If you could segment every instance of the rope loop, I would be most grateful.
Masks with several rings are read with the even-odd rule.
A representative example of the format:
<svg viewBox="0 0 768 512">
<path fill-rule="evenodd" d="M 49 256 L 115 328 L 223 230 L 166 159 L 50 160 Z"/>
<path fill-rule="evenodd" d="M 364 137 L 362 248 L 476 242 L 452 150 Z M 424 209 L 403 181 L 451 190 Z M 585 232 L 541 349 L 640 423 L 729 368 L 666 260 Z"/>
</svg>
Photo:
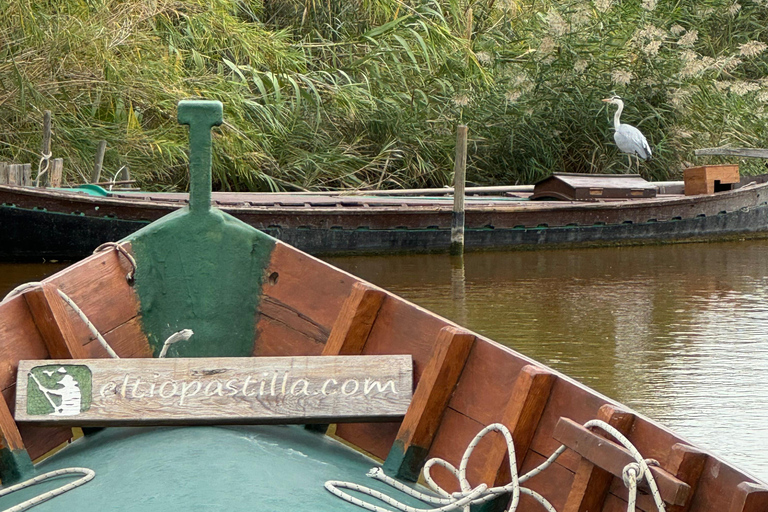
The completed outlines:
<svg viewBox="0 0 768 512">
<path fill-rule="evenodd" d="M 39 187 L 39 184 L 42 177 L 49 169 L 50 165 L 50 158 L 52 157 L 52 153 L 50 152 L 47 153 L 41 152 L 41 157 L 38 166 L 38 171 L 37 176 L 35 182 L 35 187 Z"/>
<path fill-rule="evenodd" d="M 101 252 L 110 248 L 113 248 L 121 254 L 127 259 L 130 264 L 132 268 L 128 273 L 126 277 L 127 282 L 132 285 L 134 281 L 135 274 L 137 267 L 136 262 L 134 258 L 120 243 L 114 242 L 107 242 L 102 244 L 95 249 L 93 253 L 95 254 Z"/>
<path fill-rule="evenodd" d="M 57 470 L 42 474 L 21 483 L 0 490 L 0 497 L 8 495 L 16 491 L 32 486 L 49 479 L 64 475 L 77 474 L 82 474 L 83 476 L 77 480 L 29 499 L 13 507 L 7 509 L 2 512 L 20 512 L 46 501 L 85 484 L 95 477 L 95 472 L 89 468 L 79 467 L 71 467 Z"/>
<path fill-rule="evenodd" d="M 324 485 L 328 491 L 346 501 L 372 512 L 390 512 L 389 510 L 350 495 L 339 489 L 347 489 L 369 496 L 403 512 L 448 512 L 461 509 L 465 512 L 469 512 L 470 506 L 485 503 L 505 494 L 512 495 L 505 512 L 515 512 L 518 506 L 520 494 L 530 495 L 548 512 L 556 512 L 554 508 L 543 496 L 521 485 L 525 481 L 539 474 L 551 465 L 568 448 L 563 444 L 544 462 L 524 475 L 518 477 L 514 445 L 511 433 L 504 424 L 494 423 L 481 430 L 469 444 L 463 455 L 458 469 L 449 462 L 439 458 L 434 458 L 427 461 L 423 469 L 423 477 L 428 486 L 437 496 L 417 491 L 386 475 L 380 467 L 371 468 L 367 476 L 383 482 L 403 493 L 429 504 L 437 505 L 437 508 L 415 508 L 400 502 L 379 491 L 350 482 L 329 481 Z M 473 488 L 466 477 L 469 459 L 474 449 L 484 436 L 494 430 L 504 436 L 507 446 L 511 478 L 509 484 L 489 488 L 485 483 Z M 622 473 L 624 483 L 629 491 L 627 512 L 635 512 L 637 484 L 646 479 L 659 512 L 665 512 L 665 506 L 648 466 L 659 465 L 658 461 L 644 458 L 623 434 L 610 425 L 600 420 L 592 420 L 583 425 L 588 428 L 597 427 L 614 437 L 631 453 L 635 461 L 625 466 Z M 458 480 L 460 491 L 450 493 L 438 485 L 431 476 L 431 469 L 435 466 L 443 467 Z"/>
</svg>

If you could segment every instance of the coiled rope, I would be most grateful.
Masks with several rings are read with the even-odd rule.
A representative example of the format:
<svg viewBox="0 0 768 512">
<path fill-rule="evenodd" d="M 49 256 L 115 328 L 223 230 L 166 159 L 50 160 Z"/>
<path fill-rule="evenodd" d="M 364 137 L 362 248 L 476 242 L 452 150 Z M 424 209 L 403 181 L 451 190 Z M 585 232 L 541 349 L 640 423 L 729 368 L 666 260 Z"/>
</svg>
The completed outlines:
<svg viewBox="0 0 768 512">
<path fill-rule="evenodd" d="M 14 492 L 37 484 L 48 479 L 64 475 L 75 474 L 80 474 L 84 475 L 80 479 L 34 497 L 27 500 L 15 506 L 4 510 L 3 512 L 21 512 L 85 484 L 95 477 L 95 472 L 89 468 L 75 467 L 56 470 L 42 474 L 26 481 L 0 490 L 0 498 Z"/>
<path fill-rule="evenodd" d="M 377 467 L 368 472 L 367 476 L 381 481 L 404 493 L 425 503 L 439 506 L 435 508 L 415 508 L 398 501 L 383 493 L 365 486 L 350 482 L 336 481 L 327 481 L 324 486 L 329 492 L 346 501 L 372 512 L 391 512 L 386 508 L 364 501 L 341 490 L 347 489 L 369 496 L 403 512 L 448 512 L 461 509 L 465 512 L 469 512 L 471 505 L 479 505 L 505 494 L 513 495 L 505 512 L 515 512 L 518 506 L 520 495 L 526 494 L 534 498 L 547 512 L 555 512 L 554 507 L 543 497 L 534 491 L 520 485 L 526 481 L 542 472 L 554 462 L 566 449 L 565 445 L 560 446 L 545 462 L 527 473 L 518 477 L 516 460 L 512 436 L 507 427 L 499 423 L 494 423 L 481 430 L 469 444 L 462 457 L 458 471 L 451 463 L 439 458 L 430 459 L 424 466 L 423 475 L 427 485 L 439 496 L 423 493 L 409 487 L 386 475 L 381 468 Z M 506 440 L 510 466 L 511 481 L 506 485 L 489 488 L 485 483 L 473 488 L 466 478 L 467 465 L 471 455 L 479 441 L 492 430 L 502 434 Z M 649 464 L 623 434 L 605 422 L 593 419 L 585 424 L 586 428 L 595 427 L 600 428 L 618 440 L 632 455 L 635 461 L 624 468 L 624 481 L 629 491 L 627 512 L 634 512 L 635 508 L 637 485 L 645 478 L 653 495 L 658 512 L 665 512 L 665 507 L 652 474 L 649 469 Z M 443 466 L 457 478 L 461 491 L 449 493 L 438 485 L 432 478 L 430 472 L 434 465 Z"/>
</svg>

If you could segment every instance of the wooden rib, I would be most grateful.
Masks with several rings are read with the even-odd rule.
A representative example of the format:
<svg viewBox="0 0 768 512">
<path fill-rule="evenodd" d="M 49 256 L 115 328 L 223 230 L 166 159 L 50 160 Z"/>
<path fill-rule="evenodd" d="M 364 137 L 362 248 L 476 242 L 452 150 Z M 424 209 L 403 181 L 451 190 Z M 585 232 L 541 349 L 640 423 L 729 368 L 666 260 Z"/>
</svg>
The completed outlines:
<svg viewBox="0 0 768 512">
<path fill-rule="evenodd" d="M 76 333 L 67 310 L 67 306 L 58 294 L 55 286 L 49 283 L 45 283 L 39 288 L 28 291 L 24 295 L 35 323 L 39 330 L 48 350 L 50 357 L 56 359 L 82 359 L 87 358 L 88 354 Z"/>
<path fill-rule="evenodd" d="M 587 429 L 581 425 L 566 418 L 561 418 L 554 431 L 553 437 L 578 453 L 594 465 L 607 471 L 614 476 L 621 477 L 623 469 L 626 465 L 635 461 L 627 449 Z M 690 495 L 690 486 L 664 470 L 654 466 L 650 466 L 650 470 L 655 479 L 661 496 L 664 501 L 672 505 L 685 505 Z M 574 496 L 572 507 L 579 501 L 594 500 L 586 493 L 584 497 L 579 500 Z M 576 484 L 585 480 L 579 478 L 581 466 L 574 479 L 574 489 Z M 582 508 L 570 508 L 566 506 L 565 511 L 582 510 Z M 647 484 L 641 483 L 638 488 L 647 489 Z M 589 510 L 600 510 L 602 502 L 596 507 Z M 581 483 L 586 491 L 589 487 Z M 575 489 L 570 493 L 575 495 Z M 578 489 L 580 495 L 582 489 Z"/>
<path fill-rule="evenodd" d="M 743 482 L 738 485 L 735 495 L 732 500 L 730 508 L 728 512 L 765 512 L 768 508 L 768 488 L 760 485 L 749 482 Z"/>
<path fill-rule="evenodd" d="M 407 412 L 401 424 L 395 441 L 383 466 L 384 471 L 396 477 L 417 482 L 420 470 L 430 449 L 444 412 L 456 386 L 475 340 L 475 335 L 451 326 L 445 326 L 438 334 L 434 352 L 422 374 Z"/>
<path fill-rule="evenodd" d="M 0 394 L 0 443 L 2 443 L 2 447 L 0 447 L 0 478 L 4 486 L 25 479 L 35 471 L 30 457 L 25 448 L 22 438 L 4 397 Z"/>
<path fill-rule="evenodd" d="M 670 454 L 667 465 L 667 470 L 677 478 L 689 485 L 691 489 L 685 504 L 681 505 L 673 505 L 667 508 L 667 512 L 688 512 L 701 475 L 708 457 L 706 453 L 694 447 L 680 443 L 676 443 L 670 450 Z"/>
<path fill-rule="evenodd" d="M 520 470 L 540 421 L 541 416 L 548 401 L 556 376 L 547 370 L 531 365 L 526 365 L 521 371 L 512 390 L 510 398 L 499 422 L 510 428 L 514 442 L 517 470 Z M 500 436 L 495 436 L 492 441 L 491 455 L 486 459 L 485 467 L 482 471 L 482 481 L 491 486 L 504 485 L 510 481 L 511 477 L 506 444 Z"/>
<path fill-rule="evenodd" d="M 363 282 L 356 282 L 341 309 L 332 328 L 322 354 L 327 355 L 356 355 L 361 354 L 385 297 L 386 293 Z"/>
<path fill-rule="evenodd" d="M 341 308 L 332 328 L 321 355 L 331 356 L 336 355 L 358 355 L 362 353 L 369 335 L 385 297 L 386 293 L 363 282 L 356 282 Z M 328 428 L 328 424 L 308 424 L 304 427 L 309 430 L 325 433 Z"/>
<path fill-rule="evenodd" d="M 614 475 L 609 471 L 597 464 L 573 445 L 558 437 L 557 432 L 558 422 L 554 437 L 582 455 L 564 508 L 564 512 L 585 512 L 589 510 L 601 510 L 610 489 L 610 485 Z M 604 421 L 625 435 L 629 433 L 634 423 L 635 415 L 631 413 L 618 409 L 609 404 L 605 404 L 598 411 L 597 419 Z M 577 424 L 582 429 L 600 440 L 605 441 L 604 439 Z"/>
</svg>

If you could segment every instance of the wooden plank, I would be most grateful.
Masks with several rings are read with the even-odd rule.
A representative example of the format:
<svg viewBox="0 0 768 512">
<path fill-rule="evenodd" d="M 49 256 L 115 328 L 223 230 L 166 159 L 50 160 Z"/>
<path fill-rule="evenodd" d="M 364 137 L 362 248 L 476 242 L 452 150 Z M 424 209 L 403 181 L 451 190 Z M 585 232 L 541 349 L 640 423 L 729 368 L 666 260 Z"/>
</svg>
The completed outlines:
<svg viewBox="0 0 768 512">
<path fill-rule="evenodd" d="M 23 480 L 34 473 L 34 468 L 30 457 L 25 448 L 21 435 L 5 400 L 0 394 L 0 478 L 4 486 Z"/>
<path fill-rule="evenodd" d="M 596 465 L 592 461 L 582 458 L 576 471 L 564 510 L 568 512 L 585 512 L 589 510 L 601 510 L 609 491 L 613 476 L 610 472 Z M 629 433 L 635 421 L 635 415 L 606 404 L 598 412 L 597 419 L 604 421 L 625 435 Z"/>
<path fill-rule="evenodd" d="M 9 166 L 7 162 L 0 162 L 0 185 L 5 185 L 9 183 Z"/>
<path fill-rule="evenodd" d="M 303 423 L 320 420 L 335 421 L 372 421 L 399 418 L 405 414 L 411 399 L 412 379 L 412 359 L 407 355 L 386 356 L 348 356 L 253 358 L 97 359 L 20 361 L 17 375 L 16 420 L 44 425 L 94 426 L 232 423 L 236 424 Z"/>
<path fill-rule="evenodd" d="M 21 166 L 18 164 L 8 164 L 8 184 L 11 185 L 17 186 L 21 184 Z"/>
<path fill-rule="evenodd" d="M 322 353 L 324 355 L 352 355 L 361 354 L 385 297 L 386 293 L 364 282 L 360 281 L 354 284 L 348 298 L 344 303 L 332 328 Z"/>
<path fill-rule="evenodd" d="M 31 164 L 27 163 L 21 165 L 20 176 L 21 186 L 32 186 L 31 171 Z"/>
<path fill-rule="evenodd" d="M 621 477 L 623 468 L 634 460 L 630 453 L 623 447 L 592 432 L 581 425 L 567 418 L 561 418 L 554 431 L 553 437 L 570 448 L 595 465 L 606 470 L 616 477 Z M 670 474 L 666 471 L 651 465 L 650 470 L 654 477 L 658 486 L 661 497 L 667 503 L 674 505 L 685 505 L 690 493 L 690 486 Z M 639 484 L 639 488 L 647 488 L 647 484 Z"/>
<path fill-rule="evenodd" d="M 751 482 L 743 482 L 738 485 L 733 497 L 730 508 L 727 512 L 765 512 L 768 508 L 768 488 Z"/>
<path fill-rule="evenodd" d="M 50 173 L 49 182 L 50 186 L 54 188 L 58 188 L 62 186 L 63 170 L 63 158 L 57 158 L 50 161 L 51 169 Z"/>
<path fill-rule="evenodd" d="M 768 149 L 748 148 L 702 148 L 694 151 L 696 156 L 732 156 L 754 158 L 768 158 Z"/>
<path fill-rule="evenodd" d="M 500 422 L 509 428 L 513 437 L 516 454 L 516 465 L 518 471 L 522 468 L 522 464 L 529 449 L 544 409 L 548 401 L 552 387 L 557 377 L 548 370 L 531 365 L 527 365 L 520 371 L 507 406 L 504 410 Z M 501 436 L 496 436 L 493 440 L 492 456 L 487 460 L 485 471 L 482 481 L 491 486 L 504 485 L 510 481 L 511 477 L 508 456 L 505 443 Z"/>
<path fill-rule="evenodd" d="M 474 334 L 447 325 L 439 332 L 433 356 L 422 373 L 411 404 L 399 429 L 397 437 L 391 448 L 383 467 L 384 471 L 396 477 L 412 481 L 417 481 L 447 405 L 453 393 L 475 340 Z"/>
<path fill-rule="evenodd" d="M 31 313 L 45 343 L 51 358 L 58 359 L 70 358 L 81 359 L 87 357 L 87 352 L 83 347 L 84 340 L 79 336 L 71 322 L 67 309 L 68 307 L 58 294 L 57 287 L 49 283 L 44 283 L 40 288 L 32 289 L 24 294 Z"/>
</svg>

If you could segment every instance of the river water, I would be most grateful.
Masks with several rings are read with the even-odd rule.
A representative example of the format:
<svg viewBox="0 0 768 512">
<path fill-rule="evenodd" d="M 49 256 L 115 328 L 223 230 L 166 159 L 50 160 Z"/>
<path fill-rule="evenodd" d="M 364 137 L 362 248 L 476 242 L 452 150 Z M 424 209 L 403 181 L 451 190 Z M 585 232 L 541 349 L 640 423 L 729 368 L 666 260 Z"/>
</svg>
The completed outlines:
<svg viewBox="0 0 768 512">
<path fill-rule="evenodd" d="M 624 248 L 466 254 L 462 264 L 446 255 L 327 258 L 331 263 L 530 356 L 663 423 L 696 444 L 703 446 L 768 482 L 768 241 Z M 38 279 L 59 269 L 62 265 L 0 265 L 0 297 L 17 284 Z"/>
</svg>

